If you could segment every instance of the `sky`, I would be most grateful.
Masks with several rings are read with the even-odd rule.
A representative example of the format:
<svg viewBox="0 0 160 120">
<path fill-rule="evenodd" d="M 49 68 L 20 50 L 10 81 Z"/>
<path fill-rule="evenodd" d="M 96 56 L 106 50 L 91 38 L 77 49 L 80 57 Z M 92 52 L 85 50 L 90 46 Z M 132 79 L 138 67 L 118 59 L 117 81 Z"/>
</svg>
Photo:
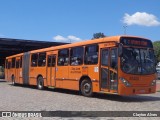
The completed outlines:
<svg viewBox="0 0 160 120">
<path fill-rule="evenodd" d="M 124 34 L 137 36 L 144 37 L 150 39 L 154 41 L 160 40 L 160 0 L 0 0 L 0 38 L 11 38 L 32 40 L 36 40 L 58 42 L 72 42 L 83 41 L 87 40 L 92 39 L 94 33 L 102 32 L 107 36 L 124 35 Z"/>
</svg>

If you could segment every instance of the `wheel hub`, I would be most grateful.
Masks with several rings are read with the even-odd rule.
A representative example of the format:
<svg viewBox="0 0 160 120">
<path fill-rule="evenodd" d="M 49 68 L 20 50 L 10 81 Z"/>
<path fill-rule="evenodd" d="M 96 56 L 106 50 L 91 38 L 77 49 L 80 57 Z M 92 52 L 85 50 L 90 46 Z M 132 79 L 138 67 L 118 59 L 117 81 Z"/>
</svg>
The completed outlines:
<svg viewBox="0 0 160 120">
<path fill-rule="evenodd" d="M 89 92 L 91 88 L 90 84 L 89 83 L 85 83 L 87 84 L 84 84 L 84 90 L 85 92 Z"/>
</svg>

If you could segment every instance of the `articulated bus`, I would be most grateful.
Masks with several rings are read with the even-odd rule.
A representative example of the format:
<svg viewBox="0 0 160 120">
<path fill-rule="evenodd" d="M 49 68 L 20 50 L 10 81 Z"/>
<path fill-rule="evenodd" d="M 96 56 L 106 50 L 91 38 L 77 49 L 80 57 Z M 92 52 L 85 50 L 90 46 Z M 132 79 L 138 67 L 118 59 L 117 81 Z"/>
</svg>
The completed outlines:
<svg viewBox="0 0 160 120">
<path fill-rule="evenodd" d="M 58 88 L 74 90 L 80 91 L 84 96 L 92 96 L 93 93 L 102 93 L 122 95 L 149 94 L 156 92 L 156 81 L 155 58 L 154 53 L 153 46 L 151 41 L 145 38 L 138 37 L 132 36 L 113 36 L 103 38 L 68 44 L 59 46 L 36 50 L 15 55 L 6 58 L 5 71 L 5 78 L 13 84 L 36 85 L 38 89 L 42 89 L 45 87 Z"/>
</svg>

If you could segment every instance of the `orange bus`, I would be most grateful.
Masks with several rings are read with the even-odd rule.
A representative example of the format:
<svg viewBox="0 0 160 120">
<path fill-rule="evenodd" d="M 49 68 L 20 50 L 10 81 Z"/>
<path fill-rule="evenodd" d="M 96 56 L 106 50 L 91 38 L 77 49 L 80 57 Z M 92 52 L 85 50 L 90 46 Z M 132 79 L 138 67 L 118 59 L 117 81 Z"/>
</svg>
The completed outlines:
<svg viewBox="0 0 160 120">
<path fill-rule="evenodd" d="M 5 67 L 5 76 L 6 80 L 11 81 L 13 85 L 18 84 L 32 85 L 36 85 L 38 89 L 42 89 L 46 87 L 60 88 L 74 90 L 78 90 L 85 96 L 92 96 L 93 93 L 104 93 L 122 95 L 148 94 L 156 92 L 156 80 L 155 59 L 153 47 L 152 42 L 146 38 L 142 38 L 133 36 L 111 36 L 113 37 L 108 37 L 97 39 L 80 42 L 42 49 L 36 50 L 7 57 Z"/>
</svg>

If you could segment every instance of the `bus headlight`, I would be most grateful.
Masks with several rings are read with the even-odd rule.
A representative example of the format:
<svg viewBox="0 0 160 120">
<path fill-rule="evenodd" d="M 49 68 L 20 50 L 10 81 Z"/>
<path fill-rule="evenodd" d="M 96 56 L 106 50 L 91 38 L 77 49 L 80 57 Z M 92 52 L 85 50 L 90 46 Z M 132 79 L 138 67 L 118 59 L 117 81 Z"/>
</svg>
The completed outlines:
<svg viewBox="0 0 160 120">
<path fill-rule="evenodd" d="M 125 86 L 130 87 L 131 85 L 127 80 L 122 77 L 120 79 Z"/>
<path fill-rule="evenodd" d="M 156 80 L 154 80 L 151 82 L 151 86 L 155 86 L 156 84 Z"/>
</svg>

